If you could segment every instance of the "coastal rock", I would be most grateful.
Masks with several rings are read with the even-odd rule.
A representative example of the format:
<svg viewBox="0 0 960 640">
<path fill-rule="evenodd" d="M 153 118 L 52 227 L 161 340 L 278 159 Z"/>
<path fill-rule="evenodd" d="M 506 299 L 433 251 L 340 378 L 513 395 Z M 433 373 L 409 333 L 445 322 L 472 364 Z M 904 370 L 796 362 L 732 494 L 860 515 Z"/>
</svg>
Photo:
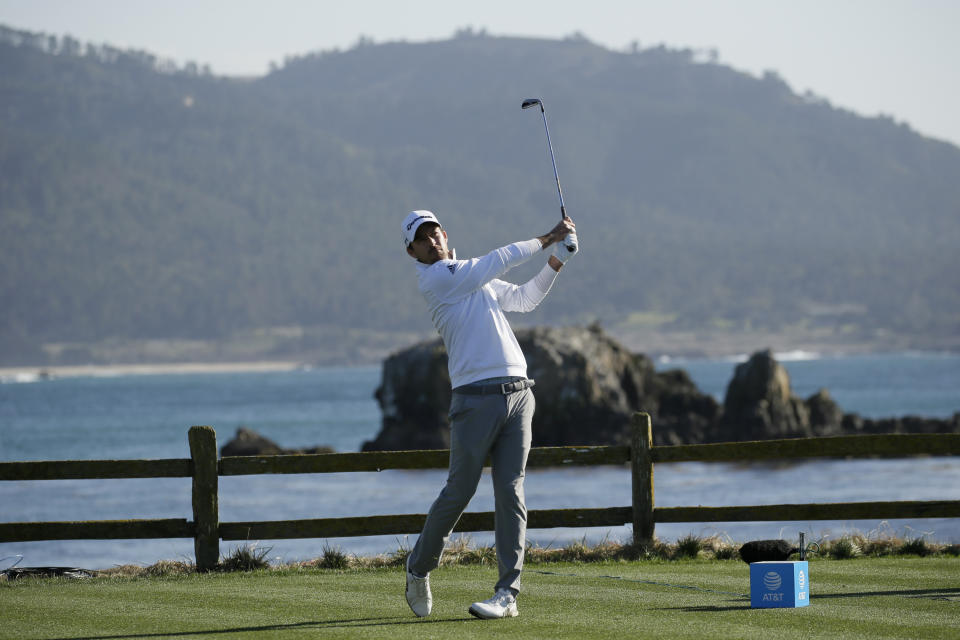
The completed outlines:
<svg viewBox="0 0 960 640">
<path fill-rule="evenodd" d="M 651 360 L 645 356 L 633 354 L 603 332 L 599 326 L 553 328 L 541 327 L 517 331 L 516 336 L 527 360 L 528 376 L 537 381 L 533 390 L 538 402 L 533 425 L 533 446 L 625 444 L 629 441 L 630 416 L 639 409 L 649 412 L 654 420 L 655 440 L 658 444 L 687 442 L 703 433 L 719 417 L 720 407 L 714 399 L 698 391 L 684 371 L 657 373 Z M 382 382 L 375 395 L 382 409 L 382 428 L 376 439 L 365 443 L 362 450 L 430 449 L 447 448 L 449 444 L 448 410 L 451 394 L 446 352 L 441 341 L 437 338 L 393 354 L 384 362 Z"/>
<path fill-rule="evenodd" d="M 333 448 L 326 446 L 322 446 L 300 449 L 290 449 L 282 448 L 276 443 L 253 430 L 245 427 L 240 427 L 233 438 L 220 449 L 220 457 L 227 456 L 289 455 L 305 454 L 334 453 Z"/>
<path fill-rule="evenodd" d="M 843 411 L 825 388 L 804 399 L 793 394 L 788 373 L 769 350 L 759 351 L 736 367 L 722 406 L 712 397 L 701 392 L 683 369 L 657 372 L 650 358 L 631 353 L 596 326 L 522 329 L 515 333 L 528 362 L 528 376 L 537 380 L 533 390 L 537 403 L 533 426 L 533 446 L 554 446 L 628 444 L 630 437 L 630 417 L 637 410 L 651 414 L 655 445 L 666 445 L 879 433 L 960 433 L 960 412 L 949 419 L 917 418 L 866 419 Z M 381 384 L 375 394 L 383 412 L 382 429 L 375 439 L 364 443 L 363 451 L 449 448 L 448 411 L 451 395 L 446 352 L 439 338 L 392 354 L 384 363 Z"/>
<path fill-rule="evenodd" d="M 805 400 L 793 395 L 788 374 L 785 368 L 775 360 L 770 349 L 752 354 L 749 360 L 736 367 L 725 397 L 722 416 L 715 431 L 709 435 L 707 441 L 733 441 L 838 435 L 844 432 L 844 414 L 826 389 L 821 389 Z"/>
<path fill-rule="evenodd" d="M 537 402 L 533 428 L 533 446 L 589 445 L 628 442 L 630 416 L 642 402 L 652 384 L 653 366 L 649 359 L 636 357 L 604 333 L 598 326 L 587 329 L 574 327 L 558 328 L 536 328 L 518 332 L 517 337 L 528 363 L 528 377 L 536 380 L 534 391 Z"/>
<path fill-rule="evenodd" d="M 450 380 L 447 368 L 447 355 L 440 339 L 418 344 L 390 356 L 384 361 L 381 386 L 374 392 L 382 413 L 382 428 L 376 439 L 363 444 L 362 451 L 389 450 L 443 449 L 449 447 L 449 434 L 447 416 L 451 395 Z"/>
<path fill-rule="evenodd" d="M 685 370 L 675 369 L 654 374 L 652 387 L 644 400 L 644 410 L 651 414 L 655 445 L 671 445 L 702 442 L 706 441 L 722 413 L 722 408 L 714 398 L 700 391 Z"/>
<path fill-rule="evenodd" d="M 955 412 L 952 417 L 943 419 L 914 416 L 907 416 L 890 418 L 870 419 L 865 419 L 855 414 L 848 414 L 844 415 L 845 423 L 851 425 L 857 433 L 875 434 L 898 433 L 960 433 L 960 412 Z"/>
<path fill-rule="evenodd" d="M 804 399 L 794 396 L 790 387 L 790 380 L 785 368 L 776 361 L 769 349 L 752 355 L 748 361 L 737 366 L 727 391 L 721 419 L 705 441 L 732 441 L 867 434 L 960 433 L 960 412 L 946 419 L 909 416 L 875 419 L 865 419 L 856 414 L 844 412 L 825 388 Z"/>
<path fill-rule="evenodd" d="M 840 435 L 847 432 L 844 426 L 845 414 L 826 389 L 820 389 L 814 394 L 807 398 L 805 402 L 809 415 L 811 435 L 818 436 Z"/>
<path fill-rule="evenodd" d="M 789 377 L 786 371 L 774 358 L 770 350 L 754 353 L 748 361 L 736 366 L 733 377 L 728 386 L 723 407 L 723 416 L 711 440 L 720 441 L 753 440 L 775 437 L 789 437 L 799 433 L 808 417 L 802 402 L 791 394 Z"/>
</svg>

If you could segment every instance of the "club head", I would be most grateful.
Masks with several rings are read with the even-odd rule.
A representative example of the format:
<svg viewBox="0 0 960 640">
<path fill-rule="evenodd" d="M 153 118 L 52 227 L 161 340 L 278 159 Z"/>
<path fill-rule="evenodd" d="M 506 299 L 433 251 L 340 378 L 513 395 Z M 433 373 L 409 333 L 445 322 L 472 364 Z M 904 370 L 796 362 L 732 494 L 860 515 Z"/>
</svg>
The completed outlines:
<svg viewBox="0 0 960 640">
<path fill-rule="evenodd" d="M 538 98 L 528 98 L 523 101 L 521 107 L 523 109 L 527 109 L 534 106 L 542 106 L 542 101 Z"/>
</svg>

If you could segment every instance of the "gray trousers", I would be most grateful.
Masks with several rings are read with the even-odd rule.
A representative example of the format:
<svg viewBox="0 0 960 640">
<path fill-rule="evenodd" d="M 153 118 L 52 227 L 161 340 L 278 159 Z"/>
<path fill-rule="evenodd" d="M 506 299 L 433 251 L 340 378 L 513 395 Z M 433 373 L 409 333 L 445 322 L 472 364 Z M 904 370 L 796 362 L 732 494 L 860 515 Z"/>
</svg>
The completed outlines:
<svg viewBox="0 0 960 640">
<path fill-rule="evenodd" d="M 495 589 L 510 589 L 518 593 L 524 555 L 527 516 L 523 485 L 526 464 L 531 442 L 535 400 L 530 388 L 509 394 L 469 395 L 454 392 L 450 408 L 451 436 L 449 473 L 446 484 L 431 507 L 422 532 L 408 559 L 408 568 L 420 575 L 426 575 L 438 567 L 443 550 L 454 527 L 476 491 L 485 461 L 490 455 L 495 501 L 495 545 L 499 568 L 499 578 Z"/>
</svg>

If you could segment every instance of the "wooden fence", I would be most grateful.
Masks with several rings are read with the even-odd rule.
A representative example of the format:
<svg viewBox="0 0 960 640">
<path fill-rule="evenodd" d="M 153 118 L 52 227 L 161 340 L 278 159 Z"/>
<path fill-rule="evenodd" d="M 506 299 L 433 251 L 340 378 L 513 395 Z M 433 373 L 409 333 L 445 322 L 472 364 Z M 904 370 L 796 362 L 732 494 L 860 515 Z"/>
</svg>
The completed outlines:
<svg viewBox="0 0 960 640">
<path fill-rule="evenodd" d="M 209 426 L 192 427 L 188 434 L 191 459 L 0 462 L 0 480 L 102 479 L 192 477 L 193 519 L 159 519 L 59 522 L 0 523 L 0 542 L 83 539 L 194 538 L 197 569 L 210 570 L 219 562 L 219 540 L 323 538 L 419 533 L 426 515 L 411 514 L 275 521 L 219 522 L 218 477 L 242 475 L 382 471 L 388 469 L 434 469 L 448 466 L 448 450 L 352 453 L 278 456 L 218 457 L 215 431 Z M 531 449 L 528 468 L 630 464 L 633 504 L 621 507 L 529 510 L 528 528 L 623 526 L 632 523 L 634 542 L 644 544 L 652 542 L 656 523 L 678 523 L 960 517 L 960 500 L 799 504 L 712 507 L 692 506 L 656 507 L 654 501 L 654 463 L 689 462 L 726 462 L 818 457 L 862 457 L 960 454 L 960 434 L 848 436 L 693 445 L 653 446 L 650 417 L 638 412 L 632 419 L 632 442 L 627 446 L 540 447 Z M 456 531 L 493 531 L 493 512 L 462 514 Z"/>
</svg>

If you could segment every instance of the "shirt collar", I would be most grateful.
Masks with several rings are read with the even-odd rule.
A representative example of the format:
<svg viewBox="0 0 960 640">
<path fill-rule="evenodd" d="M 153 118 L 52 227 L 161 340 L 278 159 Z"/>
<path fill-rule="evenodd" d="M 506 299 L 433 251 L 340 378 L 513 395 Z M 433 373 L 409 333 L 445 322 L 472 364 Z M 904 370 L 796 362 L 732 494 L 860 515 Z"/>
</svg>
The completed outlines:
<svg viewBox="0 0 960 640">
<path fill-rule="evenodd" d="M 433 266 L 438 263 L 430 265 L 425 264 L 415 259 L 415 265 L 418 270 L 422 271 L 429 268 Z M 451 256 L 449 259 L 455 260 L 457 259 L 456 255 L 456 251 L 455 247 L 450 249 Z M 443 262 L 442 261 L 437 262 Z"/>
</svg>

